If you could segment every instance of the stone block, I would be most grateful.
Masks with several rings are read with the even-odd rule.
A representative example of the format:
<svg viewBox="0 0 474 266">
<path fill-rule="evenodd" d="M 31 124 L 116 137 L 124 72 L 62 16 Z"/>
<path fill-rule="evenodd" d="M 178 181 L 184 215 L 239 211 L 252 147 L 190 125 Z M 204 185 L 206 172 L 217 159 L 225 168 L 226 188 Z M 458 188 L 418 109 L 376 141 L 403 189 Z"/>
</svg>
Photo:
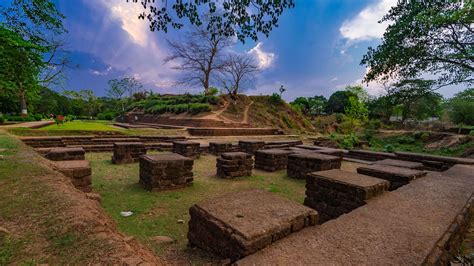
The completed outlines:
<svg viewBox="0 0 474 266">
<path fill-rule="evenodd" d="M 287 168 L 288 160 L 288 155 L 292 154 L 292 152 L 287 150 L 277 149 L 269 149 L 267 150 L 259 150 L 255 152 L 255 168 L 260 169 L 266 171 L 272 172 L 285 169 Z"/>
<path fill-rule="evenodd" d="M 191 218 L 189 222 L 188 238 L 190 246 L 195 246 L 214 253 L 224 258 L 229 258 L 233 261 L 253 253 L 290 234 L 317 223 L 318 216 L 317 212 L 300 204 L 266 191 L 255 189 L 228 194 L 193 205 L 189 210 Z"/>
<path fill-rule="evenodd" d="M 374 164 L 357 168 L 357 172 L 361 174 L 375 177 L 386 180 L 390 182 L 390 186 L 389 190 L 394 190 L 402 186 L 407 184 L 411 181 L 417 178 L 425 176 L 427 173 L 423 171 L 419 170 L 405 168 L 387 165 L 378 164 Z"/>
<path fill-rule="evenodd" d="M 174 141 L 173 144 L 173 152 L 181 155 L 186 157 L 194 159 L 199 158 L 200 154 L 200 143 L 196 142 L 188 141 Z"/>
<path fill-rule="evenodd" d="M 305 205 L 314 209 L 320 214 L 320 224 L 329 220 L 334 219 L 359 207 L 365 205 L 367 200 L 380 194 L 389 188 L 389 182 L 385 180 L 350 172 L 344 171 L 338 169 L 316 172 L 307 175 L 306 181 L 306 192 Z"/>
<path fill-rule="evenodd" d="M 125 142 L 121 143 L 114 143 L 114 152 L 112 158 L 112 163 L 117 164 L 121 164 L 134 163 L 139 161 L 140 156 L 146 154 L 146 148 L 144 144 L 139 142 L 132 142 L 130 143 Z"/>
<path fill-rule="evenodd" d="M 220 155 L 222 153 L 227 152 L 231 152 L 233 148 L 232 145 L 232 143 L 226 142 L 210 142 L 209 145 L 209 153 L 216 155 Z"/>
<path fill-rule="evenodd" d="M 45 157 L 50 160 L 55 161 L 77 160 L 85 160 L 85 151 L 83 148 L 77 147 L 54 147 L 56 148 L 52 148 L 46 153 Z"/>
<path fill-rule="evenodd" d="M 194 160 L 177 154 L 157 154 L 155 155 L 142 155 L 140 158 L 140 178 L 139 183 L 146 189 L 150 191 L 159 191 L 180 188 L 191 185 L 193 180 L 193 172 L 192 172 Z"/>
<path fill-rule="evenodd" d="M 375 164 L 386 165 L 400 167 L 406 168 L 419 170 L 423 170 L 424 167 L 422 163 L 416 162 L 407 161 L 391 159 L 383 159 L 385 160 L 376 161 Z"/>
<path fill-rule="evenodd" d="M 91 185 L 92 181 L 91 177 L 92 173 L 91 167 L 89 161 L 85 160 L 71 160 L 67 161 L 54 161 L 52 164 L 54 169 L 60 172 L 66 176 L 69 177 L 75 187 L 82 191 L 87 192 L 92 191 Z"/>
<path fill-rule="evenodd" d="M 264 149 L 265 145 L 265 143 L 264 141 L 256 140 L 240 140 L 238 144 L 242 151 L 248 153 L 252 155 L 258 150 Z"/>
<path fill-rule="evenodd" d="M 339 157 L 322 154 L 313 152 L 306 153 L 297 153 L 289 155 L 288 158 L 287 173 L 289 177 L 301 179 L 305 179 L 307 174 L 316 171 L 323 171 L 333 169 L 339 169 L 341 166 L 341 161 L 343 160 Z"/>
<path fill-rule="evenodd" d="M 253 166 L 253 160 L 251 155 L 243 152 L 230 152 L 226 153 L 222 153 L 217 159 L 216 168 L 217 166 L 217 177 L 224 178 L 228 179 L 245 176 L 249 176 L 252 174 Z"/>
</svg>

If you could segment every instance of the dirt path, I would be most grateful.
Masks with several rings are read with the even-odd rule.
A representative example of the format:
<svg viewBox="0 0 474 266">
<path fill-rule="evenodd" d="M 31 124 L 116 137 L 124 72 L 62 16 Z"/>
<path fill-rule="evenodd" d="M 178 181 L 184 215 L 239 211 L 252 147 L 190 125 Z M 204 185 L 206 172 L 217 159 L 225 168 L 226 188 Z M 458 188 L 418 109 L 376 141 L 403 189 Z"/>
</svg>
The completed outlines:
<svg viewBox="0 0 474 266">
<path fill-rule="evenodd" d="M 221 116 L 222 113 L 226 111 L 230 104 L 229 102 L 225 101 L 224 106 L 224 107 L 217 111 L 213 111 L 211 114 L 201 117 L 201 119 L 202 119 L 221 120 L 222 121 L 229 122 L 233 122 L 233 121 L 229 119 L 224 117 L 225 116 Z"/>
<path fill-rule="evenodd" d="M 254 102 L 255 101 L 250 101 L 252 102 L 248 105 L 247 105 L 243 115 L 243 119 L 242 119 L 241 123 L 246 124 L 248 124 L 248 115 L 250 108 Z"/>
</svg>

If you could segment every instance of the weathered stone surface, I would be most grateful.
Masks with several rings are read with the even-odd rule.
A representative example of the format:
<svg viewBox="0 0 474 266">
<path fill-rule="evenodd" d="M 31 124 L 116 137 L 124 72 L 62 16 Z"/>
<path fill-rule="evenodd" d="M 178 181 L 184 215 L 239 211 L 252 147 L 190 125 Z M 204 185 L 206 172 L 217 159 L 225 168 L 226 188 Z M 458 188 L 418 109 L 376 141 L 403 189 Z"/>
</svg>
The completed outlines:
<svg viewBox="0 0 474 266">
<path fill-rule="evenodd" d="M 239 142 L 239 146 L 243 151 L 252 155 L 256 152 L 255 151 L 262 149 L 264 149 L 265 145 L 265 143 L 264 141 L 256 140 L 242 140 L 240 141 Z"/>
<path fill-rule="evenodd" d="M 361 174 L 375 177 L 386 180 L 390 182 L 390 186 L 389 190 L 394 190 L 402 186 L 407 184 L 411 181 L 417 178 L 425 176 L 426 172 L 423 171 L 387 165 L 375 164 L 357 168 L 357 172 Z"/>
<path fill-rule="evenodd" d="M 444 171 L 448 169 L 452 166 L 456 164 L 461 164 L 474 165 L 474 159 L 443 156 L 416 153 L 406 152 L 395 152 L 396 157 L 400 159 L 410 161 L 423 163 L 426 170 Z"/>
<path fill-rule="evenodd" d="M 251 155 L 243 152 L 230 152 L 226 153 L 222 153 L 221 156 L 216 159 L 217 175 L 219 177 L 228 179 L 245 176 L 249 176 L 252 174 L 253 166 L 253 160 Z"/>
<path fill-rule="evenodd" d="M 191 206 L 190 211 L 191 219 L 189 223 L 188 239 L 190 244 L 215 253 L 225 258 L 233 260 L 246 256 L 259 250 L 284 237 L 305 227 L 315 225 L 318 218 L 317 212 L 304 206 L 266 191 L 255 189 L 228 194 Z"/>
<path fill-rule="evenodd" d="M 382 193 L 389 188 L 389 182 L 385 180 L 341 170 L 337 169 L 333 170 L 314 172 L 307 175 L 306 184 L 306 192 L 305 205 L 318 211 L 320 218 L 320 222 L 323 223 L 329 220 L 334 219 L 359 207 L 365 205 L 367 200 Z"/>
<path fill-rule="evenodd" d="M 289 155 L 288 158 L 287 173 L 289 177 L 295 178 L 304 179 L 308 173 L 316 171 L 321 171 L 333 169 L 339 169 L 341 165 L 341 158 L 339 157 L 310 152 L 311 153 L 298 153 Z"/>
<path fill-rule="evenodd" d="M 170 189 L 180 188 L 191 185 L 193 180 L 193 174 L 192 170 L 194 161 L 192 159 L 176 154 L 158 154 L 154 155 L 142 155 L 140 158 L 140 178 L 139 183 L 143 185 L 146 190 L 153 191 L 158 191 Z"/>
<path fill-rule="evenodd" d="M 186 157 L 194 159 L 199 158 L 200 154 L 200 143 L 196 142 L 188 141 L 176 141 L 174 142 L 173 143 L 173 152 L 181 155 Z"/>
<path fill-rule="evenodd" d="M 293 153 L 290 151 L 279 149 L 269 149 L 267 150 L 259 150 L 255 152 L 255 168 L 271 172 L 286 169 L 288 162 L 288 155 Z"/>
<path fill-rule="evenodd" d="M 374 162 L 376 163 L 374 164 L 386 165 L 400 167 L 412 169 L 421 170 L 424 168 L 423 164 L 418 162 L 414 162 L 406 161 L 391 159 L 385 159 L 383 160 Z"/>
<path fill-rule="evenodd" d="M 392 158 L 390 159 L 395 159 L 396 155 L 392 153 L 383 152 L 379 152 L 366 150 L 350 150 L 345 156 L 352 158 L 370 161 L 375 161 L 387 159 Z"/>
<path fill-rule="evenodd" d="M 146 154 L 146 148 L 144 144 L 139 142 L 133 142 L 129 143 L 123 142 L 121 143 L 114 143 L 114 152 L 112 158 L 112 163 L 117 164 L 121 164 L 134 163 L 139 161 L 139 157 L 142 155 Z"/>
<path fill-rule="evenodd" d="M 52 148 L 46 153 L 45 157 L 50 160 L 55 161 L 76 160 L 84 160 L 85 158 L 85 151 L 83 148 L 55 147 L 56 148 Z"/>
<path fill-rule="evenodd" d="M 220 155 L 222 153 L 227 152 L 231 152 L 232 150 L 232 143 L 228 142 L 210 142 L 209 145 L 209 153 L 216 155 Z"/>
<path fill-rule="evenodd" d="M 91 177 L 92 173 L 90 162 L 86 160 L 71 160 L 69 161 L 54 161 L 52 164 L 54 169 L 55 169 L 71 179 L 72 182 L 75 187 L 84 192 L 88 192 L 92 191 L 91 185 L 92 181 Z"/>
</svg>

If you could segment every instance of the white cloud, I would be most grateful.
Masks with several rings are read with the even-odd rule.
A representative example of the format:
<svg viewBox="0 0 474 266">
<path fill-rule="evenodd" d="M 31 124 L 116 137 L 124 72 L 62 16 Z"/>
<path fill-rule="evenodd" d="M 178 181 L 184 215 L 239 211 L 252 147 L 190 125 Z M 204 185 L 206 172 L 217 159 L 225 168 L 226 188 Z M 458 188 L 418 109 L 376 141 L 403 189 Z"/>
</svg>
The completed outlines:
<svg viewBox="0 0 474 266">
<path fill-rule="evenodd" d="M 330 80 L 331 83 L 335 82 L 339 80 L 338 77 L 335 77 Z"/>
<path fill-rule="evenodd" d="M 339 30 L 343 37 L 351 42 L 363 41 L 368 40 L 377 39 L 382 37 L 388 25 L 387 22 L 379 23 L 377 22 L 386 14 L 387 14 L 391 7 L 397 5 L 397 0 L 379 0 L 379 1 L 366 7 L 361 11 L 354 17 L 350 19 L 344 21 L 342 25 Z"/>
<path fill-rule="evenodd" d="M 106 2 L 106 5 L 108 5 L 112 13 L 113 17 L 118 18 L 121 22 L 121 26 L 123 30 L 127 32 L 131 39 L 137 44 L 144 47 L 148 44 L 149 40 L 148 36 L 149 30 L 145 24 L 143 20 L 138 19 L 138 16 L 142 10 L 141 5 L 135 4 L 126 4 L 122 3 Z"/>
<path fill-rule="evenodd" d="M 103 71 L 91 69 L 90 72 L 91 74 L 100 76 L 104 76 L 110 73 L 113 69 L 111 66 L 108 66 L 106 70 Z"/>
<path fill-rule="evenodd" d="M 265 69 L 271 67 L 273 64 L 275 59 L 275 55 L 274 53 L 266 52 L 263 50 L 263 43 L 259 42 L 256 46 L 249 50 L 248 53 L 252 55 L 257 59 L 258 65 L 260 69 Z"/>
</svg>

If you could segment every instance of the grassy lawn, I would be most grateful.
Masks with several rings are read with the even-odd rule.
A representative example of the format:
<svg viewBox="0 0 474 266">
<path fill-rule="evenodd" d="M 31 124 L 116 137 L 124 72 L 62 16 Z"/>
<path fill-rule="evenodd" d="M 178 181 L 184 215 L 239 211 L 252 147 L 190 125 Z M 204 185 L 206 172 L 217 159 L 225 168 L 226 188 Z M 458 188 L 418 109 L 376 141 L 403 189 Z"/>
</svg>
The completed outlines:
<svg viewBox="0 0 474 266">
<path fill-rule="evenodd" d="M 13 128 L 9 129 L 9 132 L 18 136 L 60 136 L 83 135 L 96 135 L 100 134 L 115 135 L 179 135 L 183 134 L 183 131 L 175 129 L 126 129 L 113 126 L 113 122 L 109 121 L 94 120 L 92 121 L 86 121 L 74 120 L 76 121 L 67 122 L 60 126 L 56 125 L 50 125 L 39 129 L 19 128 Z"/>
<path fill-rule="evenodd" d="M 87 158 L 92 162 L 93 176 L 93 189 L 102 196 L 102 205 L 109 214 L 117 222 L 119 230 L 138 239 L 153 250 L 160 256 L 180 256 L 199 264 L 211 260 L 208 254 L 204 254 L 199 251 L 187 249 L 187 236 L 189 215 L 188 210 L 195 203 L 225 193 L 251 188 L 260 188 L 288 198 L 303 204 L 305 189 L 305 181 L 287 178 L 285 170 L 271 173 L 254 170 L 254 175 L 233 180 L 226 180 L 215 177 L 216 164 L 216 157 L 211 155 L 205 155 L 195 161 L 194 170 L 194 181 L 191 187 L 176 190 L 160 192 L 149 192 L 143 189 L 138 183 L 138 175 L 139 169 L 138 164 L 118 165 L 111 164 L 111 153 L 88 153 Z M 176 240 L 175 244 L 167 245 L 154 243 L 148 239 L 154 236 L 168 236 Z M 133 211 L 133 215 L 129 217 L 120 217 L 120 211 Z M 185 224 L 179 224 L 177 220 L 185 220 Z"/>
</svg>

